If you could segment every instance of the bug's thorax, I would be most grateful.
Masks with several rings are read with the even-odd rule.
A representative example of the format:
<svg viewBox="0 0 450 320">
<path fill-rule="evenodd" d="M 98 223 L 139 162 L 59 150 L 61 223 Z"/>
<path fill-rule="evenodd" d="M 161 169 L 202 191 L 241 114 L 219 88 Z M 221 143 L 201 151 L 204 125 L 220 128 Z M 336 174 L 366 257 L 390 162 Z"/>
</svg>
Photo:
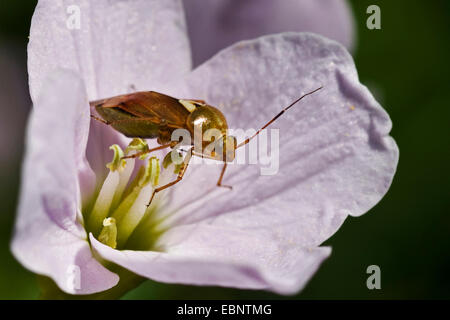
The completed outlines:
<svg viewBox="0 0 450 320">
<path fill-rule="evenodd" d="M 222 113 L 216 108 L 212 106 L 204 104 L 206 105 L 196 105 L 195 109 L 189 114 L 186 120 L 186 127 L 192 134 L 197 130 L 201 129 L 202 135 L 208 135 L 208 131 L 217 130 L 222 134 L 226 134 L 228 128 L 227 124 L 226 119 Z"/>
</svg>

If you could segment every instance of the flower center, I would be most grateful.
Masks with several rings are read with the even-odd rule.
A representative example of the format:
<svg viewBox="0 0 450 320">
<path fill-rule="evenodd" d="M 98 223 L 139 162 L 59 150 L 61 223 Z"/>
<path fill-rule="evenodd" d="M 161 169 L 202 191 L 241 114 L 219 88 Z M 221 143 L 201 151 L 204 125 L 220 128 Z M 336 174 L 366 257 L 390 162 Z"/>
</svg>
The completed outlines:
<svg viewBox="0 0 450 320">
<path fill-rule="evenodd" d="M 158 250 L 156 242 L 160 235 L 165 231 L 161 226 L 162 219 L 157 219 L 155 213 L 158 206 L 158 200 L 154 201 L 149 208 L 147 204 L 154 189 L 158 185 L 160 178 L 160 160 L 153 156 L 146 161 L 148 146 L 142 139 L 134 139 L 123 152 L 117 144 L 110 147 L 114 154 L 112 161 L 106 165 L 110 171 L 88 206 L 83 209 L 86 230 L 91 233 L 101 242 L 113 248 L 122 249 L 147 250 Z M 141 165 L 136 174 L 135 167 L 141 160 L 145 161 L 146 165 Z M 138 159 L 123 157 L 140 153 Z M 163 170 L 168 173 L 172 170 Z"/>
</svg>

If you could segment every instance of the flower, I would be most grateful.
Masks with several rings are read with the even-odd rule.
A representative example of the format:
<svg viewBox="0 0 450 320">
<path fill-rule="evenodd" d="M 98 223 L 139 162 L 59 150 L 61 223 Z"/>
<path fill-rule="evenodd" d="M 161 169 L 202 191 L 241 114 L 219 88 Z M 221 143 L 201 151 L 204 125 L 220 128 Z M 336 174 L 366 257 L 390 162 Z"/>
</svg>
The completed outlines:
<svg viewBox="0 0 450 320">
<path fill-rule="evenodd" d="M 352 58 L 341 44 L 311 33 L 283 33 L 234 44 L 191 72 L 189 49 L 180 1 L 79 1 L 80 29 L 67 29 L 66 24 L 68 3 L 40 0 L 33 17 L 29 47 L 29 67 L 30 91 L 34 106 L 29 125 L 19 208 L 12 250 L 17 259 L 31 271 L 52 278 L 62 291 L 73 294 L 91 294 L 126 285 L 123 269 L 142 277 L 164 282 L 271 290 L 283 294 L 292 294 L 302 289 L 332 249 L 319 246 L 338 230 L 348 215 L 359 216 L 374 206 L 388 190 L 398 162 L 398 148 L 389 134 L 391 123 L 387 114 L 364 86 L 360 84 Z M 280 167 L 277 175 L 261 176 L 258 166 L 230 165 L 225 180 L 234 187 L 232 191 L 216 187 L 220 166 L 195 164 L 190 166 L 182 182 L 166 191 L 145 212 L 145 201 L 158 182 L 158 170 L 154 157 L 136 174 L 138 161 L 122 162 L 121 153 L 129 141 L 107 126 L 89 120 L 89 101 L 128 92 L 131 84 L 138 90 L 153 90 L 174 96 L 204 99 L 224 112 L 231 128 L 259 128 L 284 106 L 302 93 L 323 84 L 323 90 L 307 98 L 272 125 L 280 130 Z M 161 172 L 160 180 L 169 181 L 174 172 L 169 168 Z M 71 282 L 74 265 L 80 278 L 77 287 Z M 128 152 L 144 146 L 135 140 Z M 110 145 L 116 154 L 111 163 Z M 161 159 L 161 153 L 150 154 Z"/>
</svg>

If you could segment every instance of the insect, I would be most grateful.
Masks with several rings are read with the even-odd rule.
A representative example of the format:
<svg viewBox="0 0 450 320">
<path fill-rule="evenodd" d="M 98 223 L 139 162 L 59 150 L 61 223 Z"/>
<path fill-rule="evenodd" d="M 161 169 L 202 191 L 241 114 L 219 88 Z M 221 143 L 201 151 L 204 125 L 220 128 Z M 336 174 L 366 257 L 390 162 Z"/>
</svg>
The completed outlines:
<svg viewBox="0 0 450 320">
<path fill-rule="evenodd" d="M 180 166 L 176 180 L 154 189 L 147 207 L 151 204 L 155 194 L 180 182 L 183 178 L 192 156 L 213 159 L 224 163 L 217 183 L 219 187 L 231 188 L 231 186 L 223 185 L 222 182 L 228 163 L 233 161 L 235 157 L 235 150 L 245 145 L 289 109 L 305 97 L 323 88 L 320 87 L 303 95 L 284 108 L 274 117 L 251 136 L 238 144 L 235 137 L 227 134 L 228 125 L 225 117 L 221 111 L 202 100 L 182 99 L 177 99 L 164 94 L 152 91 L 142 91 L 90 102 L 90 106 L 96 110 L 100 117 L 91 114 L 92 118 L 112 127 L 126 136 L 132 138 L 156 139 L 159 146 L 148 150 L 125 157 L 126 158 L 134 158 L 158 150 L 177 147 L 178 141 L 171 141 L 172 133 L 177 129 L 186 129 L 193 138 L 195 130 L 200 130 L 202 139 L 201 144 L 201 150 L 196 150 L 192 142 L 183 161 Z M 202 138 L 209 129 L 217 129 L 221 135 L 213 141 L 221 152 L 206 152 L 207 147 L 211 144 L 211 140 Z"/>
</svg>

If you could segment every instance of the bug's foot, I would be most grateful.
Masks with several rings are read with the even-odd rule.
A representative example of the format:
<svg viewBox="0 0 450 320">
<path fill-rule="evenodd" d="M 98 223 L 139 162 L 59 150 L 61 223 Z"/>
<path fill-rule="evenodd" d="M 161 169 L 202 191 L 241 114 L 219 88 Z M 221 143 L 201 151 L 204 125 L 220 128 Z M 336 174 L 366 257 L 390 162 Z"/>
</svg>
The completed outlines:
<svg viewBox="0 0 450 320">
<path fill-rule="evenodd" d="M 155 195 L 157 191 L 154 191 L 152 194 L 152 195 L 147 205 L 146 204 L 147 209 L 151 204 Z"/>
<path fill-rule="evenodd" d="M 227 185 L 217 184 L 218 187 L 226 188 L 230 190 L 234 189 L 233 188 L 232 186 Z"/>
</svg>

